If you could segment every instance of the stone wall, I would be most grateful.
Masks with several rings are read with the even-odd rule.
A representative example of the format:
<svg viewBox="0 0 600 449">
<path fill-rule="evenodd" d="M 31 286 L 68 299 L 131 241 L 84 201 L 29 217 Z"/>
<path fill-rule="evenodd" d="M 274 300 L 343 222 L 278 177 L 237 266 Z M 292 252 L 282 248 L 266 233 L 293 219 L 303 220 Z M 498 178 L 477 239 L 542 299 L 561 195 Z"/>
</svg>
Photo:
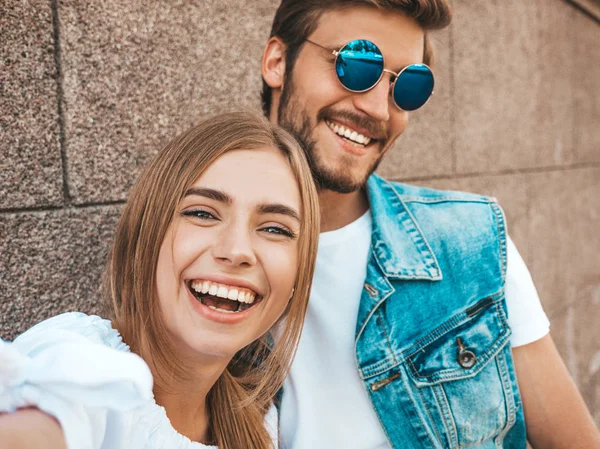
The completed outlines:
<svg viewBox="0 0 600 449">
<path fill-rule="evenodd" d="M 111 236 L 128 191 L 141 168 L 167 140 L 207 114 L 234 108 L 258 108 L 259 61 L 278 0 L 139 1 L 3 0 L 0 23 L 0 336 L 8 339 L 47 316 L 71 309 L 97 313 L 100 273 Z M 501 1 L 454 0 L 456 18 L 450 28 L 435 35 L 438 51 L 436 95 L 424 110 L 413 114 L 409 128 L 379 170 L 389 178 L 431 186 L 479 192 L 497 197 L 506 210 L 510 233 L 529 266 L 552 325 L 552 333 L 563 357 L 600 425 L 600 239 L 597 232 L 600 214 L 600 23 L 563 0 Z"/>
</svg>

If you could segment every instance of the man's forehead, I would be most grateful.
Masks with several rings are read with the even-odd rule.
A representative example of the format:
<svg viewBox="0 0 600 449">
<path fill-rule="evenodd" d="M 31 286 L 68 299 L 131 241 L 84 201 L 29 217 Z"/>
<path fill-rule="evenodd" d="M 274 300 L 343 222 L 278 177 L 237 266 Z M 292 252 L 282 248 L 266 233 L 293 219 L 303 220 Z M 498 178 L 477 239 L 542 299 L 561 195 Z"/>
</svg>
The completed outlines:
<svg viewBox="0 0 600 449">
<path fill-rule="evenodd" d="M 413 62 L 422 57 L 424 38 L 424 31 L 417 22 L 398 11 L 383 10 L 366 6 L 354 6 L 352 7 L 337 8 L 326 11 L 320 16 L 317 26 L 309 38 L 328 48 L 338 49 L 348 42 L 355 39 L 366 39 L 375 43 L 384 54 L 384 56 L 402 53 Z"/>
</svg>

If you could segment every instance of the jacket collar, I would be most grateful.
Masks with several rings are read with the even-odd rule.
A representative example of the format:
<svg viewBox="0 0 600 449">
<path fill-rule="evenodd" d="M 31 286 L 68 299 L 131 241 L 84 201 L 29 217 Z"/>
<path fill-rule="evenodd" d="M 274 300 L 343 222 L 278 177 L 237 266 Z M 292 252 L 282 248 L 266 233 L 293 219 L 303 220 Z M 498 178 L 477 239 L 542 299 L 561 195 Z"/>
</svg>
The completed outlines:
<svg viewBox="0 0 600 449">
<path fill-rule="evenodd" d="M 367 185 L 368 196 L 373 220 L 372 241 L 372 251 L 383 273 L 389 278 L 404 279 L 417 279 L 438 280 L 442 279 L 442 273 L 435 255 L 413 216 L 400 195 L 391 183 L 373 174 L 368 180 Z"/>
</svg>

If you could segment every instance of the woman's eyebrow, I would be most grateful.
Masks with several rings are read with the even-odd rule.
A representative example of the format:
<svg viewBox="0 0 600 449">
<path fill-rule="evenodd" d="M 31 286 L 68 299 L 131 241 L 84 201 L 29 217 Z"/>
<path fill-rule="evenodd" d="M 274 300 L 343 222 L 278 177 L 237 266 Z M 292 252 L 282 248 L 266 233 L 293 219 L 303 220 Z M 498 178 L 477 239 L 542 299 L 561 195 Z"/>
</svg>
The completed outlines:
<svg viewBox="0 0 600 449">
<path fill-rule="evenodd" d="M 218 190 L 207 188 L 193 187 L 188 189 L 184 195 L 184 197 L 191 196 L 195 195 L 204 197 L 231 205 L 232 203 L 232 198 L 226 193 Z"/>
<path fill-rule="evenodd" d="M 223 191 L 208 188 L 192 187 L 185 192 L 184 197 L 197 195 L 200 196 L 230 205 L 233 203 L 232 197 Z M 279 214 L 288 216 L 300 222 L 300 218 L 299 213 L 294 209 L 281 203 L 262 203 L 257 208 L 258 212 L 262 214 Z"/>
<path fill-rule="evenodd" d="M 288 216 L 300 222 L 300 217 L 298 212 L 294 209 L 285 205 L 277 203 L 263 203 L 258 206 L 258 212 L 262 214 L 280 214 Z"/>
</svg>

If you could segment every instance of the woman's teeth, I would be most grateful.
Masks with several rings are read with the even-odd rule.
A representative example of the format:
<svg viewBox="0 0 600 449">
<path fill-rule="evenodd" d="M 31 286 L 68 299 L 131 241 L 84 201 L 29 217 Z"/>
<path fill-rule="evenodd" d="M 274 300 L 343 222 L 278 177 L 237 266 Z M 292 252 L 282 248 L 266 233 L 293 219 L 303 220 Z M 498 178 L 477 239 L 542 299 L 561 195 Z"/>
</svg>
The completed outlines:
<svg viewBox="0 0 600 449">
<path fill-rule="evenodd" d="M 254 291 L 245 288 L 235 287 L 210 281 L 196 280 L 189 284 L 196 297 L 201 303 L 213 310 L 225 313 L 236 313 L 247 309 L 252 306 L 257 295 Z"/>
<path fill-rule="evenodd" d="M 340 136 L 345 138 L 353 142 L 361 145 L 366 146 L 370 143 L 371 139 L 370 137 L 367 137 L 357 132 L 343 126 L 334 123 L 326 120 L 326 123 L 334 132 Z"/>
<path fill-rule="evenodd" d="M 209 281 L 201 281 L 193 281 L 191 285 L 192 289 L 198 293 L 203 294 L 208 294 L 212 296 L 216 296 L 221 298 L 238 301 L 243 303 L 252 304 L 256 298 L 256 293 L 248 289 L 230 286 Z"/>
</svg>

